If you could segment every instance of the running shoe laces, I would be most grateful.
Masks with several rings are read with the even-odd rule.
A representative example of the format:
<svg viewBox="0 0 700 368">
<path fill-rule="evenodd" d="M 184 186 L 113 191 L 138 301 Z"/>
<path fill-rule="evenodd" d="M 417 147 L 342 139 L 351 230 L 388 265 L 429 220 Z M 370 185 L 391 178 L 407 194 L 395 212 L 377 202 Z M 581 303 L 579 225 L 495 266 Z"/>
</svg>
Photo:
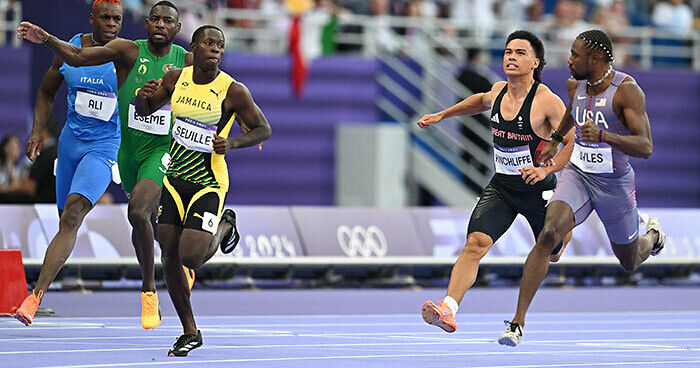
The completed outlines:
<svg viewBox="0 0 700 368">
<path fill-rule="evenodd" d="M 240 235 L 237 228 L 236 217 L 236 212 L 230 209 L 226 209 L 222 215 L 222 219 L 230 223 L 232 226 L 231 230 L 224 236 L 220 244 L 220 248 L 223 253 L 227 254 L 231 252 L 235 249 L 238 244 L 240 240 Z"/>
<path fill-rule="evenodd" d="M 656 218 L 649 218 L 646 230 L 648 232 L 652 230 L 657 231 L 658 235 L 658 239 L 656 243 L 652 247 L 650 255 L 657 256 L 664 248 L 666 240 L 666 236 L 661 227 L 659 220 Z"/>
<path fill-rule="evenodd" d="M 499 344 L 514 347 L 518 345 L 521 341 L 522 337 L 522 327 L 517 323 L 512 322 L 507 320 L 503 322 L 507 325 L 506 331 L 499 337 L 498 342 Z"/>
<path fill-rule="evenodd" d="M 158 300 L 157 292 L 141 292 L 142 310 L 142 328 L 147 329 L 152 329 L 158 327 L 162 321 L 162 317 Z"/>
<path fill-rule="evenodd" d="M 13 308 L 12 312 L 14 317 L 21 322 L 27 326 L 31 325 L 34 317 L 42 298 L 44 293 L 41 289 L 37 295 L 33 290 L 32 293 L 25 298 L 19 308 Z"/>
<path fill-rule="evenodd" d="M 169 350 L 168 355 L 171 357 L 176 356 L 180 357 L 183 356 L 187 356 L 190 351 L 201 346 L 202 346 L 203 342 L 201 334 L 201 331 L 198 330 L 196 335 L 192 334 L 184 334 L 179 337 L 176 342 L 173 346 L 173 348 Z"/>
</svg>

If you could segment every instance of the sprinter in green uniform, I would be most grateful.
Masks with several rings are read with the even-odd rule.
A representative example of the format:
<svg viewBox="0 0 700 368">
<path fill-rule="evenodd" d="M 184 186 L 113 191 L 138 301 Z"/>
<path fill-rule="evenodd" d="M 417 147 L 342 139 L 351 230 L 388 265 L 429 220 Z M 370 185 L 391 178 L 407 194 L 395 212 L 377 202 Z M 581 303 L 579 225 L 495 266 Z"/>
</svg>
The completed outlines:
<svg viewBox="0 0 700 368">
<path fill-rule="evenodd" d="M 149 329 L 157 327 L 162 321 L 155 283 L 154 260 L 154 242 L 155 234 L 153 222 L 157 216 L 157 211 L 163 180 L 170 160 L 169 151 L 171 118 L 170 105 L 166 105 L 151 115 L 143 116 L 136 114 L 133 101 L 139 90 L 150 79 L 159 79 L 169 70 L 192 64 L 192 54 L 172 42 L 180 28 L 178 8 L 169 1 L 159 1 L 154 5 L 145 21 L 148 39 L 134 41 L 118 38 L 101 47 L 82 49 L 62 41 L 48 46 L 70 66 L 98 65 L 114 61 L 119 86 L 118 97 L 122 139 L 118 154 L 118 165 L 123 188 L 129 197 L 128 218 L 133 228 L 132 240 L 142 272 L 142 328 Z M 240 237 L 235 225 L 235 212 L 226 209 L 222 215 L 214 241 L 227 253 L 233 250 Z M 46 31 L 30 23 L 24 23 L 28 31 L 38 32 L 43 40 L 50 36 Z M 194 280 L 194 270 L 184 269 L 191 289 Z"/>
</svg>

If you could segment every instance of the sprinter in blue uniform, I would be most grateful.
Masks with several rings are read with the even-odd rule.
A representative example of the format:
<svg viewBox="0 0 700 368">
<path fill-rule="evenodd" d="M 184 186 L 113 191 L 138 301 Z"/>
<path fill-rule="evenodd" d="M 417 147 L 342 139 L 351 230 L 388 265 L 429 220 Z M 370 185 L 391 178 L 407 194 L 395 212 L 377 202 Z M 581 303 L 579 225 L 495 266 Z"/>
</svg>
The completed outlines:
<svg viewBox="0 0 700 368">
<path fill-rule="evenodd" d="M 105 191 L 112 177 L 112 167 L 116 162 L 120 139 L 120 123 L 117 102 L 117 79 L 115 67 L 113 63 L 78 68 L 69 66 L 57 57 L 45 75 L 37 95 L 32 133 L 26 145 L 27 156 L 32 160 L 40 153 L 43 143 L 39 134 L 48 119 L 56 93 L 64 79 L 68 87 L 68 109 L 66 122 L 59 139 L 56 172 L 56 184 L 57 204 L 60 216 L 59 231 L 49 244 L 38 280 L 33 291 L 12 314 L 25 325 L 30 325 L 45 292 L 71 253 L 76 241 L 77 232 L 84 218 Z M 81 48 L 103 45 L 117 37 L 122 25 L 123 9 L 119 0 L 95 0 L 90 18 L 92 33 L 75 35 L 70 42 Z M 26 34 L 20 29 L 17 36 L 23 38 L 42 37 L 38 34 Z M 42 43 L 57 41 L 51 36 L 38 41 Z"/>
</svg>

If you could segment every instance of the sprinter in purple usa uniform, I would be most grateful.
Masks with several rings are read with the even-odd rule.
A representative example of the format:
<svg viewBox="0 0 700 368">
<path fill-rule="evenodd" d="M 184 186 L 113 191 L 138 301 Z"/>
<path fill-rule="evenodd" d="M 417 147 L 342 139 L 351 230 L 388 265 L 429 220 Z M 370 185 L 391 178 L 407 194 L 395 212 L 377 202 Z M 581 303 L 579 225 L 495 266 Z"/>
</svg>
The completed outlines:
<svg viewBox="0 0 700 368">
<path fill-rule="evenodd" d="M 629 163 L 628 156 L 647 158 L 652 154 L 653 146 L 644 92 L 632 77 L 612 68 L 613 54 L 612 43 L 605 31 L 591 30 L 580 34 L 573 43 L 568 64 L 573 77 L 566 82 L 570 100 L 567 111 L 548 145 L 538 158 L 541 163 L 555 156 L 563 135 L 574 125 L 576 132 L 571 162 L 562 171 L 547 209 L 545 224 L 525 263 L 516 313 L 512 321 L 506 321 L 509 327 L 499 338 L 499 344 L 513 346 L 520 344 L 527 310 L 548 270 L 550 253 L 566 234 L 586 219 L 594 209 L 603 223 L 615 255 L 624 269 L 629 272 L 635 271 L 650 255 L 658 255 L 663 248 L 666 238 L 657 219 L 649 218 L 645 234 L 639 235 L 639 217 L 636 205 L 634 171 Z"/>
</svg>

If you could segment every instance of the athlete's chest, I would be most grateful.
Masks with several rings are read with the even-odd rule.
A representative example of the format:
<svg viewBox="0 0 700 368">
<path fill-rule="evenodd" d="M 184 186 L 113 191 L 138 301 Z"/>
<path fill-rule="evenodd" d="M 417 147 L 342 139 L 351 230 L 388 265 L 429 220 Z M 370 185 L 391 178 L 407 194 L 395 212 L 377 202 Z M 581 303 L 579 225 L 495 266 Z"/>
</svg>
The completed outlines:
<svg viewBox="0 0 700 368">
<path fill-rule="evenodd" d="M 199 85 L 195 84 L 190 81 L 179 81 L 174 90 L 171 100 L 173 113 L 179 116 L 188 116 L 208 124 L 214 123 L 218 121 L 222 112 L 222 102 L 224 101 L 226 92 L 215 84 Z"/>
</svg>

